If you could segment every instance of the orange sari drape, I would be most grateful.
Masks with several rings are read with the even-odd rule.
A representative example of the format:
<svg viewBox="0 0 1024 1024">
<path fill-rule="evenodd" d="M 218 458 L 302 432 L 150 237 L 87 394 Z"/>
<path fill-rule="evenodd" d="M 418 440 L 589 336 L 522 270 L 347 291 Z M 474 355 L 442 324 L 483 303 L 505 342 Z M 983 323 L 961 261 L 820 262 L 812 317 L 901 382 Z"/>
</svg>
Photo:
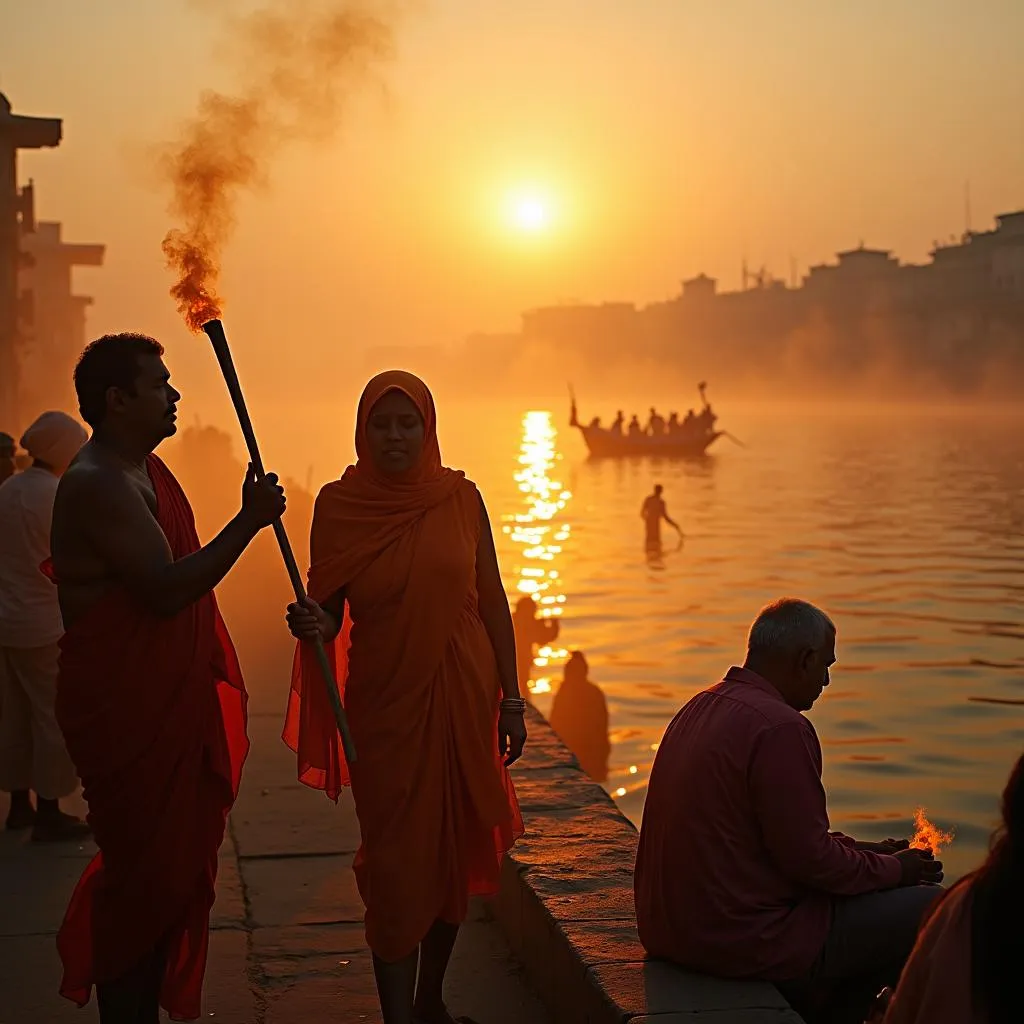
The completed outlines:
<svg viewBox="0 0 1024 1024">
<path fill-rule="evenodd" d="M 394 371 L 371 380 L 359 404 L 356 443 L 358 462 L 338 481 L 325 485 L 316 502 L 311 538 L 310 596 L 323 602 L 343 589 L 346 599 L 346 625 L 328 652 L 346 705 L 358 761 L 346 764 L 323 681 L 309 647 L 298 645 L 283 740 L 297 752 L 299 779 L 337 799 L 342 786 L 351 784 L 363 842 L 353 865 L 366 910 L 366 935 L 371 950 L 388 962 L 412 953 L 437 918 L 456 923 L 465 918 L 469 896 L 497 892 L 501 859 L 524 828 L 513 787 L 498 750 L 497 725 L 500 685 L 493 647 L 479 614 L 475 556 L 482 524 L 480 496 L 472 482 L 441 465 L 433 402 L 425 385 L 412 375 Z M 416 466 L 399 478 L 382 476 L 373 469 L 366 448 L 366 426 L 374 404 L 393 388 L 406 393 L 418 407 L 426 425 L 423 452 Z"/>
</svg>

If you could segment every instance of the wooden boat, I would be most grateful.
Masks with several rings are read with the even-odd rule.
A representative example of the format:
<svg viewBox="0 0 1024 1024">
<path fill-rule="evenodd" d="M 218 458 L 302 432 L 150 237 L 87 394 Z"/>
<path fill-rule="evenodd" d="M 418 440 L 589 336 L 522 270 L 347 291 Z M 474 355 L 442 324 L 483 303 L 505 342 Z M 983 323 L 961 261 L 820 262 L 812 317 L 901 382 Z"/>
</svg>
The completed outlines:
<svg viewBox="0 0 1024 1024">
<path fill-rule="evenodd" d="M 618 434 L 606 429 L 575 424 L 582 435 L 591 456 L 595 458 L 641 457 L 645 456 L 669 458 L 697 458 L 703 456 L 714 442 L 723 435 L 722 431 L 705 432 L 698 435 L 694 432 L 658 436 Z"/>
<path fill-rule="evenodd" d="M 653 435 L 645 433 L 632 435 L 625 431 L 621 432 L 599 426 L 580 424 L 577 415 L 575 396 L 572 394 L 571 405 L 570 426 L 580 431 L 591 457 L 595 458 L 652 457 L 675 458 L 698 458 L 706 454 L 711 445 L 719 438 L 728 435 L 726 431 L 708 429 L 702 425 L 690 426 L 668 433 Z M 703 382 L 700 386 L 701 396 L 705 404 L 705 409 L 709 408 L 704 393 Z"/>
</svg>

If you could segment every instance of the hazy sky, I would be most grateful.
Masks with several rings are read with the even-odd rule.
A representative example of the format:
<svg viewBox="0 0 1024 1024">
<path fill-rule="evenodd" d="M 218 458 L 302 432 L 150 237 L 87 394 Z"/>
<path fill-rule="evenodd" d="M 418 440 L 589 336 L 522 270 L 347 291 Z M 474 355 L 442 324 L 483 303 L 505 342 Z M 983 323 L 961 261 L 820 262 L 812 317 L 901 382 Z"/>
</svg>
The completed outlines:
<svg viewBox="0 0 1024 1024">
<path fill-rule="evenodd" d="M 295 391 L 332 366 L 333 354 L 380 344 L 448 342 L 475 330 L 515 330 L 521 309 L 562 299 L 649 301 L 675 294 L 680 278 L 705 271 L 736 287 L 742 258 L 788 277 L 791 256 L 802 269 L 862 240 L 914 261 L 964 225 L 964 181 L 970 178 L 974 227 L 987 227 L 995 213 L 1024 207 L 1024 62 L 1024 3 L 1017 0 L 496 0 L 415 0 L 396 22 L 397 54 L 351 109 L 332 144 L 294 145 L 268 168 L 270 187 L 241 201 L 239 229 L 226 255 L 226 322 L 264 368 L 275 350 L 288 353 L 272 383 Z M 171 139 L 205 87 L 231 88 L 231 70 L 215 62 L 225 23 L 211 8 L 247 6 L 168 0 L 37 0 L 7 6 L 0 46 L 0 86 L 20 113 L 63 117 L 66 138 L 60 149 L 24 155 L 20 175 L 36 179 L 38 216 L 64 221 L 66 239 L 108 245 L 106 269 L 79 274 L 80 290 L 96 296 L 91 327 L 150 330 L 173 342 L 180 372 L 210 386 L 208 352 L 188 346 L 169 298 L 159 243 L 169 225 L 166 193 L 152 177 L 147 147 Z M 549 223 L 540 231 L 523 230 L 508 217 L 509 195 L 544 204 Z"/>
</svg>

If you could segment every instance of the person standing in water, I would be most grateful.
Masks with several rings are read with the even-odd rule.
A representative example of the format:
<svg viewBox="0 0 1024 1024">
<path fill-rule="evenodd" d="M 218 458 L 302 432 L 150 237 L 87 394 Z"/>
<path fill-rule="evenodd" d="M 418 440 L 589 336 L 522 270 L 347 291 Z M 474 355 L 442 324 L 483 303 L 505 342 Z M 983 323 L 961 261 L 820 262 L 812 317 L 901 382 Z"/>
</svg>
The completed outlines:
<svg viewBox="0 0 1024 1024">
<path fill-rule="evenodd" d="M 668 515 L 666 503 L 663 498 L 663 488 L 662 484 L 656 484 L 653 493 L 646 498 L 641 509 L 641 517 L 645 523 L 645 546 L 649 549 L 661 547 L 661 538 L 660 525 L 662 521 L 666 522 L 682 536 L 681 527 Z"/>
<path fill-rule="evenodd" d="M 299 644 L 283 738 L 298 755 L 299 780 L 337 800 L 341 787 L 350 783 L 362 838 L 353 868 L 365 908 L 366 941 L 371 950 L 384 1024 L 455 1024 L 442 999 L 444 975 L 471 896 L 497 893 L 502 859 L 524 827 L 507 767 L 521 755 L 526 738 L 525 705 L 517 681 L 514 631 L 486 511 L 478 489 L 461 473 L 443 467 L 437 438 L 435 407 L 427 386 L 412 374 L 392 370 L 370 380 L 357 408 L 356 464 L 320 491 L 312 520 L 309 598 L 288 608 L 289 629 L 299 640 L 324 639 L 345 699 L 358 761 L 346 763 L 321 675 L 309 644 Z"/>
</svg>

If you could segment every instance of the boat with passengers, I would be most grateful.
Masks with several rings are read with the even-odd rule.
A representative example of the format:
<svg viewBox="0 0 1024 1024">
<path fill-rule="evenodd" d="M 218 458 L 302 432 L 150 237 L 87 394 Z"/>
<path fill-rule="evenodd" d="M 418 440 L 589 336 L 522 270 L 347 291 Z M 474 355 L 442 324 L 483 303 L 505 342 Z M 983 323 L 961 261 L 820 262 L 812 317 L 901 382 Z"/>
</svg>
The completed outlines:
<svg viewBox="0 0 1024 1024">
<path fill-rule="evenodd" d="M 575 394 L 571 392 L 571 407 L 570 426 L 579 430 L 591 456 L 597 458 L 613 458 L 643 456 L 656 456 L 672 458 L 697 458 L 705 455 L 713 443 L 728 432 L 715 429 L 717 417 L 706 397 L 706 381 L 697 385 L 703 407 L 699 413 L 691 409 L 681 421 L 674 412 L 666 421 L 653 407 L 646 427 L 641 425 L 636 415 L 626 424 L 624 414 L 620 411 L 611 425 L 607 427 L 602 426 L 600 417 L 596 417 L 588 424 L 581 423 L 578 418 Z"/>
</svg>

